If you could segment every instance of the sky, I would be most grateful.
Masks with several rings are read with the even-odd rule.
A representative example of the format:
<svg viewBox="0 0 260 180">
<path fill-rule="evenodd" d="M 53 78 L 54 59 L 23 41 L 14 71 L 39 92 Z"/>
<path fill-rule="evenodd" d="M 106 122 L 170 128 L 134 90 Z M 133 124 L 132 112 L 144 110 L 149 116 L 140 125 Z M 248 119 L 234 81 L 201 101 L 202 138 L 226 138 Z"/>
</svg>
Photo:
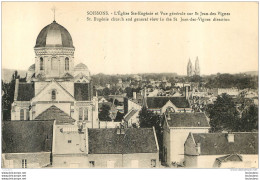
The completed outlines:
<svg viewBox="0 0 260 180">
<path fill-rule="evenodd" d="M 34 62 L 35 55 L 34 48 L 37 36 L 42 29 L 53 21 L 53 13 L 51 9 L 56 6 L 56 21 L 67 29 L 72 37 L 75 48 L 75 64 L 82 63 L 87 65 L 92 74 L 102 73 L 110 74 L 163 73 L 161 72 L 176 73 L 184 76 L 187 72 L 187 65 L 189 57 L 194 65 L 197 56 L 200 63 L 201 74 L 207 75 L 217 73 L 236 73 L 248 71 L 258 71 L 258 2 L 201 2 L 134 2 L 48 2 L 2 2 L 2 68 L 22 70 L 27 70 Z M 230 22 L 125 22 L 101 22 L 87 21 L 87 11 L 108 11 L 113 14 L 117 10 L 131 12 L 129 11 L 157 12 L 161 11 L 168 12 L 223 12 L 230 13 Z"/>
</svg>

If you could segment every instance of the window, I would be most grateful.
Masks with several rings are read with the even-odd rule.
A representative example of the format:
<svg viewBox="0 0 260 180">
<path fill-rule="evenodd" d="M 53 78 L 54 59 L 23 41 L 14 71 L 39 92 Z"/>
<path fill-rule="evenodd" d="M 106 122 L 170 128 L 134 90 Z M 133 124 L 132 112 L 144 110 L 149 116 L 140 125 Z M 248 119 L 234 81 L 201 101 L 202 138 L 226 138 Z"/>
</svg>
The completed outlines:
<svg viewBox="0 0 260 180">
<path fill-rule="evenodd" d="M 73 141 L 69 140 L 68 139 L 68 143 L 71 143 Z"/>
<path fill-rule="evenodd" d="M 89 167 L 95 167 L 95 161 L 89 161 Z"/>
<path fill-rule="evenodd" d="M 84 108 L 84 120 L 88 120 L 88 109 L 86 108 Z"/>
<path fill-rule="evenodd" d="M 83 108 L 79 108 L 79 120 L 83 120 Z"/>
<path fill-rule="evenodd" d="M 154 167 L 156 167 L 156 159 L 152 159 L 151 161 L 151 165 L 152 169 Z"/>
<path fill-rule="evenodd" d="M 40 70 L 44 70 L 44 64 L 42 56 L 40 59 Z"/>
<path fill-rule="evenodd" d="M 27 168 L 27 159 L 22 159 L 22 168 Z"/>
<path fill-rule="evenodd" d="M 24 109 L 20 109 L 20 120 L 24 120 Z"/>
<path fill-rule="evenodd" d="M 69 70 L 69 58 L 67 56 L 65 59 L 65 69 L 66 71 Z"/>
<path fill-rule="evenodd" d="M 26 119 L 29 120 L 30 118 L 29 113 L 29 109 L 26 109 Z"/>
<path fill-rule="evenodd" d="M 56 100 L 56 91 L 54 90 L 53 89 L 51 93 L 52 97 L 52 100 Z"/>
<path fill-rule="evenodd" d="M 54 70 L 58 70 L 58 63 L 59 63 L 57 58 L 55 57 L 54 56 L 51 60 L 51 69 Z"/>
</svg>

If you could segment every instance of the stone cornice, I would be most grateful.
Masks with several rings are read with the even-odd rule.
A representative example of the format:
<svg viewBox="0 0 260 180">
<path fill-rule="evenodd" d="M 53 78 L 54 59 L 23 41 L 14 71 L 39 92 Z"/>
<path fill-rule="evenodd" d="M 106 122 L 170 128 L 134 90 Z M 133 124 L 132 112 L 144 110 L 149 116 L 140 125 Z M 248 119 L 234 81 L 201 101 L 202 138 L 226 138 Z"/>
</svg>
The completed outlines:
<svg viewBox="0 0 260 180">
<path fill-rule="evenodd" d="M 43 47 L 39 48 L 34 48 L 35 52 L 35 53 L 37 56 L 40 55 L 51 55 L 55 54 L 56 55 L 72 55 L 73 57 L 75 49 L 76 48 L 72 48 L 58 47 L 51 47 L 45 48 L 47 47 Z"/>
</svg>

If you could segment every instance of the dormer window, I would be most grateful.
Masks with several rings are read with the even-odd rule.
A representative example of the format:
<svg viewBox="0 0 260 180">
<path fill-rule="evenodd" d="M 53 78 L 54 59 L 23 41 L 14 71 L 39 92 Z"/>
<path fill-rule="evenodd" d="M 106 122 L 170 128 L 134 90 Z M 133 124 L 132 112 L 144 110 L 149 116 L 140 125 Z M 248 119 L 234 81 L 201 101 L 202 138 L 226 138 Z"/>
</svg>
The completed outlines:
<svg viewBox="0 0 260 180">
<path fill-rule="evenodd" d="M 69 69 L 69 58 L 67 56 L 65 59 L 65 70 L 68 71 Z"/>
<path fill-rule="evenodd" d="M 51 94 L 52 100 L 56 100 L 56 91 L 54 90 L 52 90 Z"/>
<path fill-rule="evenodd" d="M 42 56 L 40 59 L 40 70 L 44 70 L 44 64 Z"/>
</svg>

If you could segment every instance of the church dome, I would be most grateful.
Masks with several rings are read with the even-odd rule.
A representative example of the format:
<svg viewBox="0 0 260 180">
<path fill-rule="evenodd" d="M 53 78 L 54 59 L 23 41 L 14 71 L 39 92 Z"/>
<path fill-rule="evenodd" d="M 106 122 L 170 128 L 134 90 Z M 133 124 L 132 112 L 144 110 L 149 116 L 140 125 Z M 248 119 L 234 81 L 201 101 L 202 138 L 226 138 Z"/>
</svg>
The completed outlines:
<svg viewBox="0 0 260 180">
<path fill-rule="evenodd" d="M 35 64 L 32 64 L 28 69 L 28 71 L 35 71 Z"/>
<path fill-rule="evenodd" d="M 37 38 L 35 48 L 42 47 L 63 47 L 74 48 L 72 38 L 69 32 L 62 26 L 54 21 L 53 22 L 42 29 Z"/>
<path fill-rule="evenodd" d="M 82 63 L 80 63 L 76 65 L 74 69 L 76 71 L 81 71 L 88 70 L 88 67 L 84 64 Z"/>
</svg>

